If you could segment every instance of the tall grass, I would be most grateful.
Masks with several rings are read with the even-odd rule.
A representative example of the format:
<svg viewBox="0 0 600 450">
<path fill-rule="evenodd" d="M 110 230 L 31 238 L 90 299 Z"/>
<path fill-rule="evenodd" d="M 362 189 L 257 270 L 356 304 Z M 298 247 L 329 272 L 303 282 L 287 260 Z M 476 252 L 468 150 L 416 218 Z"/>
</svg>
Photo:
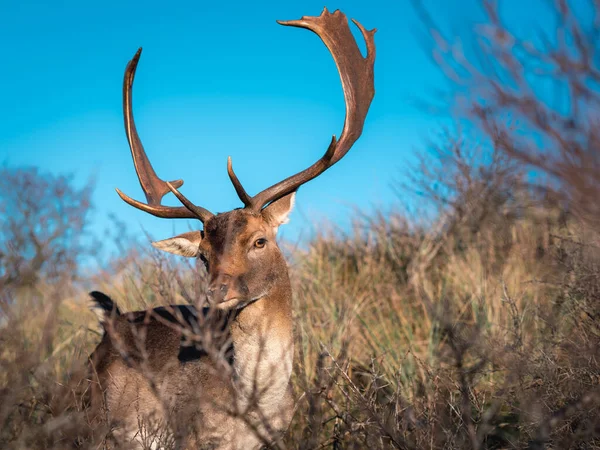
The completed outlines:
<svg viewBox="0 0 600 450">
<path fill-rule="evenodd" d="M 596 108 L 598 104 L 597 20 L 589 33 L 564 0 L 556 1 L 559 38 L 542 49 L 514 35 L 500 18 L 494 1 L 484 1 L 488 17 L 474 39 L 491 66 L 470 61 L 424 16 L 435 42 L 434 56 L 459 87 L 461 119 L 469 119 L 476 138 L 446 132 L 412 174 L 410 189 L 422 196 L 435 213 L 420 221 L 400 213 L 358 214 L 352 232 L 316 235 L 305 248 L 289 251 L 290 274 L 293 282 L 296 343 L 295 366 L 292 379 L 297 404 L 291 426 L 278 447 L 298 449 L 399 448 L 403 449 L 600 448 L 600 243 L 598 205 L 600 189 Z M 53 278 L 29 277 L 26 285 L 2 289 L 0 299 L 0 448 L 103 448 L 110 431 L 104 423 L 93 423 L 86 410 L 89 391 L 87 357 L 100 339 L 100 329 L 86 306 L 87 289 L 100 289 L 114 297 L 125 311 L 166 304 L 193 303 L 205 296 L 204 268 L 176 261 L 137 247 L 82 280 L 50 270 Z M 533 84 L 541 76 L 563 84 L 572 105 L 554 110 Z"/>
<path fill-rule="evenodd" d="M 293 382 L 297 402 L 295 415 L 283 445 L 292 448 L 518 448 L 551 445 L 555 448 L 590 448 L 598 444 L 598 390 L 600 369 L 597 358 L 600 335 L 598 301 L 600 252 L 595 235 L 549 206 L 524 207 L 507 201 L 479 216 L 478 224 L 450 214 L 428 227 L 413 225 L 398 213 L 357 220 L 353 233 L 317 236 L 305 249 L 293 252 L 290 263 L 294 287 L 297 352 Z M 2 448 L 70 448 L 76 443 L 82 448 L 97 448 L 107 430 L 91 427 L 85 409 L 87 386 L 86 358 L 100 339 L 94 316 L 87 310 L 85 290 L 67 281 L 62 284 L 40 284 L 10 293 L 3 301 L 5 321 L 0 331 L 2 370 L 0 374 L 0 441 Z M 123 309 L 132 310 L 161 304 L 192 302 L 203 295 L 203 268 L 179 264 L 153 252 L 134 252 L 118 273 L 97 273 L 94 284 L 117 298 Z M 483 205 L 471 204 L 470 212 L 492 205 L 482 196 Z M 507 212 L 518 207 L 519 215 Z"/>
</svg>

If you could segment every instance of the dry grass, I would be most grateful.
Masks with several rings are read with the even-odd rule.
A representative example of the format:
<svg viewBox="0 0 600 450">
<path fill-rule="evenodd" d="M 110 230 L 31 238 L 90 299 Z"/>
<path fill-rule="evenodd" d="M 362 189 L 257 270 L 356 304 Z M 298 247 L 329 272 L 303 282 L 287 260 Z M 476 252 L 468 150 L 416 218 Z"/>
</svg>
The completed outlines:
<svg viewBox="0 0 600 450">
<path fill-rule="evenodd" d="M 369 218 L 359 217 L 351 234 L 316 236 L 306 248 L 291 252 L 290 266 L 295 296 L 296 355 L 293 382 L 297 404 L 291 427 L 278 447 L 305 449 L 399 448 L 403 449 L 600 448 L 600 240 L 597 201 L 600 196 L 597 123 L 598 73 L 595 43 L 599 24 L 589 34 L 563 1 L 555 2 L 564 40 L 542 50 L 513 35 L 496 13 L 495 2 L 485 1 L 489 19 L 475 40 L 493 64 L 493 74 L 481 70 L 431 25 L 438 61 L 461 88 L 461 109 L 477 133 L 474 140 L 447 132 L 414 174 L 410 188 L 424 196 L 436 213 L 430 222 L 414 223 L 401 214 L 382 214 Z M 88 386 L 87 357 L 101 337 L 93 315 L 86 310 L 87 287 L 102 290 L 114 297 L 125 311 L 172 303 L 193 303 L 204 296 L 204 269 L 141 251 L 129 253 L 83 281 L 66 276 L 49 282 L 40 276 L 24 287 L 12 286 L 0 293 L 0 447 L 20 449 L 49 448 L 101 448 L 108 431 L 103 424 L 92 426 L 85 408 Z M 540 75 L 565 84 L 572 106 L 556 112 L 531 86 Z M 546 175 L 547 184 L 531 183 L 532 171 Z M 531 77 L 531 65 L 548 69 Z"/>
<path fill-rule="evenodd" d="M 549 208 L 531 208 L 517 217 L 506 213 L 507 205 L 487 213 L 476 229 L 471 222 L 446 216 L 444 226 L 414 227 L 399 215 L 383 216 L 358 224 L 350 236 L 319 236 L 304 250 L 293 253 L 291 273 L 294 285 L 297 345 L 296 368 L 293 380 L 298 408 L 283 445 L 294 448 L 540 448 L 548 443 L 555 448 L 590 448 L 599 444 L 598 396 L 600 368 L 597 359 L 600 336 L 598 301 L 600 252 L 595 234 L 586 234 L 574 219 L 565 220 Z M 0 388 L 1 447 L 6 448 L 71 448 L 76 441 L 81 448 L 96 448 L 106 430 L 91 428 L 85 412 L 86 358 L 100 338 L 94 316 L 87 310 L 85 292 L 67 281 L 61 285 L 39 285 L 13 292 L 3 299 L 4 322 L 0 334 L 2 344 Z M 101 273 L 94 282 L 118 299 L 124 309 L 139 309 L 160 304 L 182 302 L 202 296 L 203 269 L 178 265 L 156 254 L 135 254 L 119 275 Z"/>
<path fill-rule="evenodd" d="M 297 267 L 298 319 L 302 351 L 299 356 L 298 390 L 306 395 L 308 407 L 322 414 L 313 444 L 334 443 L 343 448 L 479 448 L 522 448 L 561 435 L 560 449 L 596 436 L 599 425 L 595 400 L 599 386 L 597 304 L 596 292 L 599 284 L 596 247 L 581 243 L 580 230 L 573 224 L 558 223 L 551 210 L 544 213 L 538 209 L 519 219 L 496 216 L 480 224 L 475 233 L 469 223 L 447 228 L 453 232 L 423 236 L 395 217 L 372 222 L 349 239 L 317 239 Z M 314 430 L 315 420 L 296 421 L 294 427 Z M 562 417 L 550 428 L 546 424 L 556 413 Z M 299 442 L 293 432 L 289 443 Z"/>
</svg>

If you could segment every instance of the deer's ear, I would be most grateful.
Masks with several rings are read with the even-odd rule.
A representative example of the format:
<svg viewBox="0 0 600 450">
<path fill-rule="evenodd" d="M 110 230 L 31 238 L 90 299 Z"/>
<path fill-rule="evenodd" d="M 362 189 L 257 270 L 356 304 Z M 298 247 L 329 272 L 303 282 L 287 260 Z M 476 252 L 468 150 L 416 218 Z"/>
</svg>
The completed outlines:
<svg viewBox="0 0 600 450">
<path fill-rule="evenodd" d="M 200 253 L 199 246 L 202 240 L 202 233 L 199 231 L 194 231 L 190 232 L 187 232 L 171 238 L 151 243 L 153 246 L 158 249 L 175 254 L 188 257 L 198 257 Z"/>
<path fill-rule="evenodd" d="M 289 219 L 289 215 L 294 207 L 296 191 L 294 191 L 269 204 L 267 207 L 262 210 L 262 216 L 267 223 L 276 229 L 281 225 L 287 223 Z"/>
</svg>

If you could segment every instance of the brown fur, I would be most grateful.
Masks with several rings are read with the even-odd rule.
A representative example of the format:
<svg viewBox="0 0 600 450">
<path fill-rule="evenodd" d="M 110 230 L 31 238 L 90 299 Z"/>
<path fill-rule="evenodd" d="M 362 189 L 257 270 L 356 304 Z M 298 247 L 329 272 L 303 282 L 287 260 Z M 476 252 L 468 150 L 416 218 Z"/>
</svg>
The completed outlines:
<svg viewBox="0 0 600 450">
<path fill-rule="evenodd" d="M 209 445 L 221 449 L 257 448 L 288 427 L 293 405 L 289 385 L 293 354 L 291 290 L 286 264 L 275 240 L 277 227 L 284 222 L 293 204 L 293 195 L 288 195 L 258 213 L 242 209 L 214 216 L 206 222 L 204 233 L 192 232 L 155 244 L 159 248 L 181 254 L 195 253 L 207 263 L 211 294 L 209 301 L 210 307 L 202 310 L 182 305 L 120 315 L 109 298 L 103 303 L 105 335 L 91 357 L 96 383 L 92 391 L 94 410 L 106 412 L 110 421 L 117 427 L 116 438 L 121 441 L 129 440 L 138 445 L 159 444 L 159 435 L 146 438 L 140 428 L 140 422 L 159 431 L 171 430 L 180 449 Z M 256 243 L 257 239 L 267 239 L 262 249 Z"/>
</svg>

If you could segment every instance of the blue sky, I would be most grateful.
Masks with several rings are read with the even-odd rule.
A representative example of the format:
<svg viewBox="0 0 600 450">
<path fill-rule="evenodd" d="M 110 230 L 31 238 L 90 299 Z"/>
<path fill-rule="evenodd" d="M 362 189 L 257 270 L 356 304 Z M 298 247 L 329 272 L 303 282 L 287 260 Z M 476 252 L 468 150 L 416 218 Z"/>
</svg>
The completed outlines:
<svg viewBox="0 0 600 450">
<path fill-rule="evenodd" d="M 287 20 L 321 13 L 324 0 L 243 2 L 182 1 L 175 3 L 107 0 L 103 2 L 4 0 L 0 7 L 0 53 L 3 62 L 0 74 L 0 161 L 12 166 L 34 164 L 56 173 L 75 172 L 79 184 L 92 177 L 96 180 L 94 226 L 99 231 L 109 225 L 107 215 L 111 212 L 141 233 L 143 228 L 159 239 L 197 225 L 183 221 L 158 219 L 127 206 L 115 195 L 116 186 L 134 198 L 144 199 L 134 171 L 123 127 L 121 104 L 121 86 L 124 67 L 140 45 L 144 48 L 134 87 L 134 109 L 139 132 L 157 173 L 164 179 L 184 178 L 183 193 L 195 202 L 217 213 L 241 206 L 226 174 L 226 158 L 231 154 L 237 173 L 251 195 L 309 165 L 322 155 L 332 134 L 340 134 L 344 115 L 343 95 L 334 63 L 320 39 L 309 31 L 279 26 L 275 19 Z M 353 208 L 389 207 L 398 201 L 390 187 L 423 143 L 439 127 L 440 117 L 433 117 L 416 108 L 412 99 L 429 97 L 445 83 L 416 37 L 422 26 L 408 0 L 384 1 L 345 0 L 327 4 L 330 10 L 340 9 L 369 29 L 377 28 L 376 94 L 362 137 L 344 159 L 325 174 L 300 189 L 296 210 L 283 235 L 292 241 L 310 236 L 324 219 L 347 227 Z M 451 33 L 467 34 L 482 16 L 478 0 L 428 0 L 423 3 Z M 524 30 L 540 17 L 542 0 L 526 2 L 507 0 L 503 9 Z M 164 201 L 176 205 L 178 200 L 169 195 Z"/>
</svg>

